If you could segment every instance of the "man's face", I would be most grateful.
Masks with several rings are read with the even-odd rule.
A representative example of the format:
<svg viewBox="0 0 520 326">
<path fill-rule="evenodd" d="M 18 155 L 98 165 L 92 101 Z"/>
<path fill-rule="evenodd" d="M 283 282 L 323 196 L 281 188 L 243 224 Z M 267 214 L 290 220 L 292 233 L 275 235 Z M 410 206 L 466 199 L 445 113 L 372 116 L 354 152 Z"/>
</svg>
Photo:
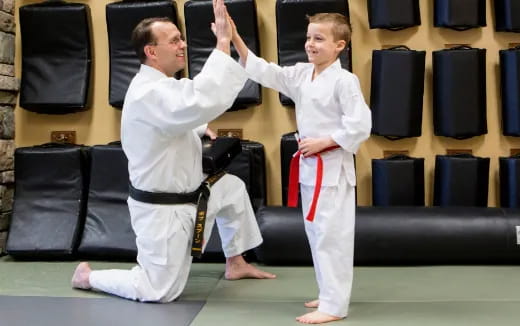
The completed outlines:
<svg viewBox="0 0 520 326">
<path fill-rule="evenodd" d="M 179 30 L 174 24 L 167 22 L 155 22 L 151 27 L 155 40 L 154 44 L 146 45 L 151 47 L 150 52 L 151 56 L 149 58 L 155 62 L 157 68 L 168 76 L 173 77 L 175 73 L 185 68 L 185 54 L 186 44 Z"/>
<path fill-rule="evenodd" d="M 332 31 L 332 23 L 309 23 L 307 31 L 307 39 L 305 44 L 305 48 L 309 62 L 319 66 L 322 65 L 329 65 L 335 61 L 339 53 L 344 47 L 342 45 L 345 41 L 335 41 Z"/>
</svg>

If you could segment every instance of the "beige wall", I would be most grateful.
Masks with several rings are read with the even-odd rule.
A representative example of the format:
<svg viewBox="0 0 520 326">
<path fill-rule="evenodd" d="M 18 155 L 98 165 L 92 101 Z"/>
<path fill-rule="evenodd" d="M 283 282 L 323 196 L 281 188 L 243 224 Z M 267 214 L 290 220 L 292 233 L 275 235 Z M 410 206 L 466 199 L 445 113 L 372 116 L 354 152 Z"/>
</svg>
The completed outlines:
<svg viewBox="0 0 520 326">
<path fill-rule="evenodd" d="M 498 205 L 498 157 L 509 155 L 511 148 L 520 148 L 520 139 L 502 136 L 500 122 L 498 50 L 506 48 L 512 43 L 520 43 L 520 34 L 494 32 L 494 18 L 491 0 L 487 1 L 487 27 L 460 32 L 433 27 L 433 0 L 420 0 L 422 25 L 396 32 L 368 29 L 366 0 L 349 0 L 350 12 L 353 29 L 353 71 L 359 77 L 365 98 L 369 102 L 370 88 L 371 54 L 373 49 L 379 49 L 383 46 L 402 44 L 414 49 L 427 51 L 422 137 L 396 141 L 391 141 L 373 135 L 361 148 L 357 156 L 358 204 L 371 205 L 371 158 L 383 158 L 383 150 L 408 150 L 412 156 L 425 158 L 426 203 L 431 206 L 433 193 L 433 168 L 436 154 L 445 154 L 447 149 L 471 149 L 474 155 L 491 158 L 490 177 L 489 206 Z M 432 111 L 432 51 L 442 49 L 448 44 L 462 44 L 487 49 L 487 102 L 488 134 L 466 140 L 458 140 L 433 136 Z M 16 146 L 28 146 L 49 141 L 51 130 L 76 130 L 78 143 L 91 145 L 100 144 L 119 139 L 120 111 L 113 108 L 108 104 L 108 43 L 105 18 L 105 4 L 116 1 L 98 0 L 75 0 L 90 5 L 93 28 L 93 59 L 92 110 L 61 116 L 42 115 L 29 112 L 20 108 L 16 108 Z M 268 203 L 281 204 L 279 150 L 280 135 L 295 129 L 294 111 L 279 105 L 277 92 L 264 88 L 262 105 L 235 112 L 226 113 L 210 125 L 213 129 L 224 128 L 243 128 L 245 138 L 258 141 L 265 145 L 267 161 Z M 256 0 L 258 12 L 258 23 L 260 35 L 261 55 L 268 60 L 277 62 L 275 10 L 275 0 Z M 16 42 L 16 76 L 21 77 L 20 37 L 18 32 Z M 180 21 L 183 25 L 183 0 L 177 0 Z M 17 6 L 41 2 L 33 0 L 22 0 L 15 2 Z"/>
</svg>

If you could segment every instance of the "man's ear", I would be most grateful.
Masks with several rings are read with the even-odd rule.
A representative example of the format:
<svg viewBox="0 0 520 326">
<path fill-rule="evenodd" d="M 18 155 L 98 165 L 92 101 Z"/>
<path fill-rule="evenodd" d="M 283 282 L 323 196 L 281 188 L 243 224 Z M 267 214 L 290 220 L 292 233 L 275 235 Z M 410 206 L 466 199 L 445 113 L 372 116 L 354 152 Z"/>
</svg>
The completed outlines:
<svg viewBox="0 0 520 326">
<path fill-rule="evenodd" d="M 143 50 L 147 58 L 150 59 L 154 58 L 156 56 L 155 51 L 155 47 L 154 47 L 150 45 L 145 45 Z"/>
</svg>

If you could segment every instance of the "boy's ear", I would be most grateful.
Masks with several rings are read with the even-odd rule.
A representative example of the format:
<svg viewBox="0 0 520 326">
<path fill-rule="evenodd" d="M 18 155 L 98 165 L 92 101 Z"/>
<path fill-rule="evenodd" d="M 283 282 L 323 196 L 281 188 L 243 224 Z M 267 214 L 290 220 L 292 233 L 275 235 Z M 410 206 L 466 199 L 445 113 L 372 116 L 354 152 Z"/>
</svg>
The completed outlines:
<svg viewBox="0 0 520 326">
<path fill-rule="evenodd" d="M 346 46 L 346 41 L 344 40 L 340 40 L 338 41 L 337 42 L 337 48 L 338 52 L 340 52 L 344 50 Z"/>
</svg>

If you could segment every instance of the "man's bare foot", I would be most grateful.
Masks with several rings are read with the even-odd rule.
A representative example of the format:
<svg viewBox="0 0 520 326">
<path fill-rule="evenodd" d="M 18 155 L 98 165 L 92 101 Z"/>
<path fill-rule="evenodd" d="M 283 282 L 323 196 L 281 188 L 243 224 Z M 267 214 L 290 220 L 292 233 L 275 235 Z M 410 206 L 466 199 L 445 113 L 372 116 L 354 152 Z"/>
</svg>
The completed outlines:
<svg viewBox="0 0 520 326">
<path fill-rule="evenodd" d="M 262 279 L 272 279 L 276 278 L 276 275 L 261 270 L 252 265 L 248 264 L 241 255 L 237 256 L 231 257 L 226 260 L 226 265 L 225 278 L 228 280 L 235 280 L 247 278 Z"/>
<path fill-rule="evenodd" d="M 91 286 L 89 281 L 89 277 L 91 272 L 91 268 L 87 262 L 80 262 L 76 268 L 72 277 L 71 283 L 73 288 L 85 289 L 86 290 L 91 289 Z"/>
<path fill-rule="evenodd" d="M 318 324 L 335 321 L 339 320 L 344 318 L 331 315 L 318 311 L 315 311 L 308 313 L 298 317 L 296 319 L 298 322 L 306 324 Z"/>
<path fill-rule="evenodd" d="M 314 300 L 307 302 L 304 303 L 304 306 L 308 308 L 318 308 L 319 304 L 319 300 L 317 299 L 315 300 Z"/>
</svg>

